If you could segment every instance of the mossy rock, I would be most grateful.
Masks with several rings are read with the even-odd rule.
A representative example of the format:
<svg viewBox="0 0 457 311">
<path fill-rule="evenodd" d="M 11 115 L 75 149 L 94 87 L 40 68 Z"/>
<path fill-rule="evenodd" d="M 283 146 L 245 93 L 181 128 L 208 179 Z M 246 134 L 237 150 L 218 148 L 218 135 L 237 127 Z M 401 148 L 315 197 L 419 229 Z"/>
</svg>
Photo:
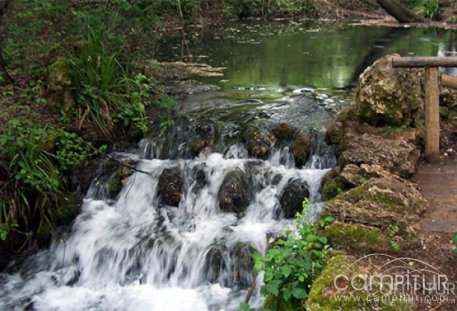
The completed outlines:
<svg viewBox="0 0 457 311">
<path fill-rule="evenodd" d="M 329 242 L 334 248 L 338 249 L 362 251 L 365 253 L 375 252 L 379 252 L 383 253 L 392 251 L 391 242 L 389 238 L 378 228 L 352 223 L 354 224 L 349 224 L 336 221 L 336 222 L 326 226 L 323 230 L 323 234 L 328 237 Z"/>
<path fill-rule="evenodd" d="M 48 106 L 55 110 L 62 110 L 68 113 L 72 111 L 75 107 L 75 102 L 71 87 L 70 72 L 70 63 L 67 59 L 63 58 L 59 58 L 50 66 L 48 70 L 47 83 L 47 94 Z"/>
<path fill-rule="evenodd" d="M 415 306 L 410 303 L 397 302 L 390 303 L 383 301 L 373 301 L 374 295 L 381 297 L 384 295 L 380 292 L 355 291 L 349 285 L 347 279 L 340 278 L 338 282 L 335 282 L 338 276 L 345 275 L 349 281 L 357 275 L 362 275 L 370 273 L 371 267 L 354 264 L 354 260 L 349 256 L 341 254 L 331 257 L 328 261 L 326 266 L 318 278 L 312 284 L 305 306 L 307 311 L 343 311 L 380 310 L 405 311 L 414 310 Z"/>
<path fill-rule="evenodd" d="M 352 164 L 348 164 L 342 170 L 340 167 L 336 167 L 331 170 L 325 174 L 322 180 L 322 193 L 325 201 L 329 200 L 344 192 L 364 183 L 368 178 L 368 176 L 363 175 L 363 170 L 359 167 Z"/>
<path fill-rule="evenodd" d="M 297 167 L 301 167 L 306 164 L 307 161 L 311 151 L 312 142 L 311 138 L 307 133 L 303 132 L 299 131 L 301 132 L 297 132 L 294 138 L 292 149 L 292 153 Z"/>
</svg>

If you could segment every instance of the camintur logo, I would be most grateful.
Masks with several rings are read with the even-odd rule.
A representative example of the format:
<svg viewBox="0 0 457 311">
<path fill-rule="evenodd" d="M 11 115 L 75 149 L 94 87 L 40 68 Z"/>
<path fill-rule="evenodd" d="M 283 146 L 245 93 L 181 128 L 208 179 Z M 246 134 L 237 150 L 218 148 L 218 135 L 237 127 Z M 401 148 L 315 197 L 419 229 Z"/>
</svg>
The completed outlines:
<svg viewBox="0 0 457 311">
<path fill-rule="evenodd" d="M 448 276 L 433 266 L 423 261 L 417 259 L 404 257 L 398 258 L 384 254 L 370 254 L 359 259 L 346 268 L 345 272 L 336 276 L 333 283 L 334 287 L 340 294 L 334 297 L 339 301 L 359 301 L 390 304 L 395 303 L 411 303 L 432 305 L 445 303 L 456 304 L 457 298 L 456 283 L 450 281 Z M 360 267 L 366 267 L 362 270 Z"/>
</svg>

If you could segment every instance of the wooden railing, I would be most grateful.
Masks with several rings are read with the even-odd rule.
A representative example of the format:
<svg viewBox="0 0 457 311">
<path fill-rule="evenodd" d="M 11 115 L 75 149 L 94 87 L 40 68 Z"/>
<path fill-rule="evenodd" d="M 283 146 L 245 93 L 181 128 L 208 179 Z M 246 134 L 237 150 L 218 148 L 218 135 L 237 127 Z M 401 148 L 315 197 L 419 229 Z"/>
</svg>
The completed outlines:
<svg viewBox="0 0 457 311">
<path fill-rule="evenodd" d="M 425 153 L 426 159 L 430 162 L 435 162 L 439 160 L 440 153 L 439 149 L 440 133 L 440 121 L 439 106 L 440 84 L 453 88 L 457 88 L 457 78 L 443 74 L 440 79 L 438 68 L 441 67 L 457 67 L 457 57 L 398 57 L 392 59 L 392 66 L 395 68 L 407 68 L 420 67 L 425 68 Z"/>
</svg>

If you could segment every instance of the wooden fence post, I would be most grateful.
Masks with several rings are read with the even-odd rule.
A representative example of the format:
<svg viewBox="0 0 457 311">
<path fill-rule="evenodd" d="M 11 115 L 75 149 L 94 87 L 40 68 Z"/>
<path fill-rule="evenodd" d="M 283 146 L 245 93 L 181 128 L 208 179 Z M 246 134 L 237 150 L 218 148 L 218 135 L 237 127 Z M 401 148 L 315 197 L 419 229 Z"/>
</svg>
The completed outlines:
<svg viewBox="0 0 457 311">
<path fill-rule="evenodd" d="M 434 67 L 426 67 L 425 70 L 425 128 L 426 132 L 425 147 L 425 154 L 427 161 L 432 162 L 430 163 L 439 161 L 440 151 L 439 152 L 440 134 L 440 125 L 439 102 L 440 87 L 439 84 L 439 75 L 438 68 Z"/>
</svg>

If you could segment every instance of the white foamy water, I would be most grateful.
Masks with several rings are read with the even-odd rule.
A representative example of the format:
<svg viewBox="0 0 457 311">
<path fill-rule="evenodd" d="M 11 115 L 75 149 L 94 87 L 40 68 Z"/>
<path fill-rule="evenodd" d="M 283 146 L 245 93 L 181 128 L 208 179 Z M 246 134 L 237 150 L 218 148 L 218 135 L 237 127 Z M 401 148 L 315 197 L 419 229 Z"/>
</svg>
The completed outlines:
<svg viewBox="0 0 457 311">
<path fill-rule="evenodd" d="M 100 197 L 100 184 L 94 183 L 85 200 L 80 214 L 75 221 L 71 232 L 55 241 L 49 249 L 29 259 L 16 274 L 5 274 L 0 276 L 0 310 L 21 310 L 27 307 L 36 310 L 235 310 L 237 311 L 255 277 L 250 262 L 250 255 L 255 251 L 264 253 L 267 247 L 267 237 L 276 234 L 286 226 L 293 226 L 293 220 L 282 219 L 279 198 L 285 186 L 292 180 L 298 179 L 306 181 L 309 187 L 311 208 L 317 212 L 321 207 L 320 186 L 322 177 L 334 163 L 331 151 L 321 147 L 318 140 L 308 164 L 302 169 L 296 169 L 287 148 L 276 150 L 267 161 L 246 158 L 246 153 L 242 146 L 236 145 L 229 148 L 225 155 L 214 153 L 191 160 L 174 160 L 142 159 L 135 168 L 148 173 L 137 172 L 130 176 L 115 201 Z M 218 193 L 226 174 L 235 169 L 243 170 L 249 178 L 252 198 L 244 215 L 240 219 L 234 214 L 222 212 L 219 208 Z M 164 169 L 179 166 L 182 172 L 184 185 L 183 194 L 179 207 L 164 206 L 157 194 L 159 176 Z M 260 308 L 262 301 L 257 289 L 261 283 L 260 277 L 251 304 Z M 203 184 L 197 180 L 195 172 L 198 168 L 203 171 L 206 179 Z M 142 157 L 143 151 L 130 157 Z"/>
</svg>

